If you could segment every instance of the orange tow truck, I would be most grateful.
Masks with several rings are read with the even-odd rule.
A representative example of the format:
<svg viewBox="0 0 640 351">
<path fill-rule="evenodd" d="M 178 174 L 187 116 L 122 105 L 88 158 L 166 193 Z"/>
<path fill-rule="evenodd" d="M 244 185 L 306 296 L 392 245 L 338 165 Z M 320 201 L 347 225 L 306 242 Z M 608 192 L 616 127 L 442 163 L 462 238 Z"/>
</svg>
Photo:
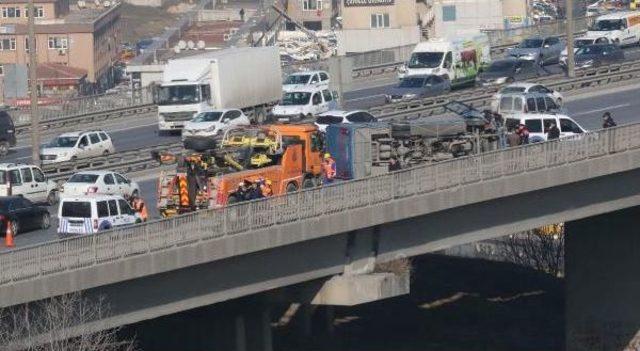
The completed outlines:
<svg viewBox="0 0 640 351">
<path fill-rule="evenodd" d="M 163 218 L 200 209 L 221 207 L 228 204 L 245 200 L 237 192 L 240 183 L 254 183 L 261 179 L 270 180 L 273 196 L 320 185 L 322 140 L 316 126 L 309 124 L 299 125 L 270 125 L 255 127 L 241 127 L 227 130 L 216 149 L 175 158 L 161 156 L 164 158 L 179 161 L 175 172 L 161 174 L 158 185 L 158 208 Z"/>
</svg>

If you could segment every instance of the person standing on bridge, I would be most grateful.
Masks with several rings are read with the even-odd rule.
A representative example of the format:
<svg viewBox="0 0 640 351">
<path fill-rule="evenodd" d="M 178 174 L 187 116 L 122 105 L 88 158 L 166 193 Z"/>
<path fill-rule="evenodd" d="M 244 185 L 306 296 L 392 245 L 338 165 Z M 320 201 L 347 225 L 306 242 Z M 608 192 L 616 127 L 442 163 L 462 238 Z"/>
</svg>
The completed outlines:
<svg viewBox="0 0 640 351">
<path fill-rule="evenodd" d="M 518 127 L 517 133 L 520 137 L 521 143 L 520 141 L 520 145 L 530 144 L 529 143 L 529 131 L 525 124 L 520 124 Z"/>
<path fill-rule="evenodd" d="M 244 20 L 245 12 L 244 8 L 241 8 L 239 12 L 239 15 L 242 22 L 246 21 Z"/>
<path fill-rule="evenodd" d="M 605 128 L 616 127 L 617 125 L 609 112 L 605 112 L 602 117 L 603 119 L 603 128 Z"/>
<path fill-rule="evenodd" d="M 325 153 L 324 155 L 324 159 L 322 163 L 323 184 L 327 184 L 332 183 L 336 175 L 336 163 L 329 153 Z"/>
<path fill-rule="evenodd" d="M 560 131 L 558 127 L 554 124 L 556 123 L 551 123 L 549 129 L 548 128 L 547 139 L 548 141 L 553 140 L 559 139 L 560 135 Z"/>
</svg>

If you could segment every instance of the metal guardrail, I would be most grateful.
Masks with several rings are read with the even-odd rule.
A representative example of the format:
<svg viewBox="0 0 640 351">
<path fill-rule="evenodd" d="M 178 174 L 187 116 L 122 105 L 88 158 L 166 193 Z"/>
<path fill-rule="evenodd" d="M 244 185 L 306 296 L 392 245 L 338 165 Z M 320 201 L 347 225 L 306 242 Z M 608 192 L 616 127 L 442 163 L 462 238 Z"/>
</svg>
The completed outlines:
<svg viewBox="0 0 640 351">
<path fill-rule="evenodd" d="M 380 119 L 414 118 L 439 114 L 445 112 L 444 105 L 450 101 L 457 100 L 470 104 L 476 108 L 488 106 L 494 93 L 499 89 L 496 87 L 485 87 L 429 98 L 419 99 L 374 107 L 368 111 Z M 562 92 L 580 90 L 634 79 L 640 77 L 640 60 L 629 63 L 619 64 L 576 72 L 577 78 L 557 80 L 564 75 L 557 75 L 542 77 L 533 81 L 538 82 Z"/>
<path fill-rule="evenodd" d="M 126 151 L 103 156 L 51 164 L 46 164 L 41 167 L 44 173 L 52 180 L 61 180 L 66 179 L 75 173 L 80 171 L 93 170 L 109 170 L 122 173 L 126 173 L 139 171 L 151 168 L 157 168 L 161 164 L 156 160 L 152 159 L 151 154 L 152 151 L 167 151 L 173 153 L 179 153 L 183 151 L 182 143 L 168 143 L 164 144 L 151 146 L 140 149 Z"/>
<path fill-rule="evenodd" d="M 160 163 L 150 158 L 150 152 L 166 150 L 173 152 L 182 151 L 182 143 L 172 143 L 160 145 L 103 156 L 82 161 L 70 162 L 46 165 L 44 171 L 55 179 L 63 179 L 72 175 L 75 171 L 91 169 L 108 169 L 121 172 L 129 172 L 158 167 Z M 455 100 L 469 104 L 477 108 L 488 106 L 497 88 L 480 88 L 472 90 L 431 98 L 389 104 L 372 108 L 370 112 L 381 120 L 404 120 L 445 113 L 444 105 L 449 102 Z M 572 91 L 584 89 L 640 78 L 640 61 L 628 64 L 614 65 L 579 72 L 580 77 L 568 80 L 557 81 L 558 76 L 543 77 L 540 82 L 559 91 Z"/>
<path fill-rule="evenodd" d="M 0 285 L 9 285 L 16 282 L 36 279 L 62 272 L 86 268 L 149 253 L 250 232 L 255 229 L 281 225 L 346 211 L 370 207 L 381 203 L 428 193 L 446 191 L 473 183 L 503 178 L 535 170 L 547 169 L 621 152 L 640 147 L 640 123 L 587 133 L 576 139 L 560 140 L 517 147 L 416 167 L 393 173 L 361 179 L 260 200 L 228 206 L 224 208 L 206 210 L 93 235 L 48 242 L 7 252 L 0 253 Z"/>
</svg>

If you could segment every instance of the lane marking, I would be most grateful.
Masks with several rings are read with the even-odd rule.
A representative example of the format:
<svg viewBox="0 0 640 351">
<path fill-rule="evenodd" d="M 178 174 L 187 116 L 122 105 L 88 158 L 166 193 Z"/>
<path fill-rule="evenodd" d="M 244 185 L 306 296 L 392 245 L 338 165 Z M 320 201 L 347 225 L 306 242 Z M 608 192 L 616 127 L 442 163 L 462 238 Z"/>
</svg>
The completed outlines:
<svg viewBox="0 0 640 351">
<path fill-rule="evenodd" d="M 590 114 L 600 112 L 604 112 L 610 110 L 622 108 L 626 107 L 630 107 L 632 105 L 629 103 L 625 103 L 627 104 L 623 104 L 615 105 L 603 108 L 589 110 L 587 111 L 571 113 L 568 115 L 573 116 L 577 116 Z"/>
</svg>

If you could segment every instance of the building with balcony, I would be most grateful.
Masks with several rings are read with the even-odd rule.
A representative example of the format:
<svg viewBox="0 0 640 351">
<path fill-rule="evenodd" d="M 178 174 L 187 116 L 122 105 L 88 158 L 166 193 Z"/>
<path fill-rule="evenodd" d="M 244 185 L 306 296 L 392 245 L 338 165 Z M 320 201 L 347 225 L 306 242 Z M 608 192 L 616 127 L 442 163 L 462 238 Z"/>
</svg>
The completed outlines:
<svg viewBox="0 0 640 351">
<path fill-rule="evenodd" d="M 63 77 L 66 81 L 71 81 L 88 84 L 93 91 L 102 91 L 112 86 L 114 79 L 113 64 L 118 60 L 118 52 L 121 40 L 120 5 L 109 1 L 89 1 L 77 3 L 69 0 L 35 0 L 36 48 L 37 60 L 39 64 L 48 64 L 42 69 L 38 68 L 38 72 L 48 72 L 46 76 L 56 80 L 52 85 L 38 78 L 38 81 L 45 86 L 68 86 L 60 83 Z M 27 23 L 29 14 L 27 7 L 28 0 L 9 0 L 0 2 L 0 73 L 5 65 L 27 66 L 29 62 L 29 48 Z M 86 86 L 73 88 L 84 91 Z"/>
</svg>

